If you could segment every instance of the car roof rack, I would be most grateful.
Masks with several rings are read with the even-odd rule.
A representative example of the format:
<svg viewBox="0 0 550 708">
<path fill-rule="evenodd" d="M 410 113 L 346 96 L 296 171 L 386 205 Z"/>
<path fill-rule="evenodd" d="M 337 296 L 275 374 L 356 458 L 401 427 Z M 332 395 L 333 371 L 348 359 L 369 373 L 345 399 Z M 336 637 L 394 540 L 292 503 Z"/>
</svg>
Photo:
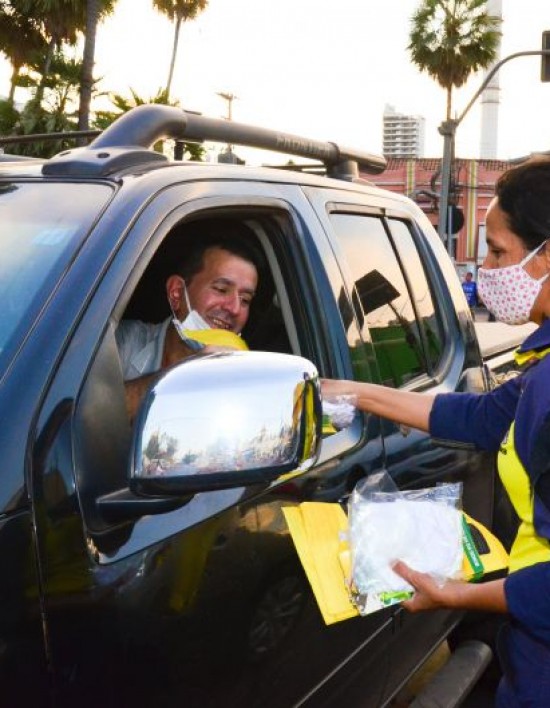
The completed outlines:
<svg viewBox="0 0 550 708">
<path fill-rule="evenodd" d="M 153 162 L 167 161 L 165 156 L 149 149 L 153 144 L 164 137 L 178 141 L 195 142 L 212 141 L 258 148 L 319 160 L 325 165 L 328 176 L 351 181 L 359 180 L 359 170 L 372 174 L 379 174 L 386 168 L 385 157 L 343 147 L 332 142 L 323 142 L 281 132 L 221 119 L 213 119 L 175 107 L 158 104 L 146 104 L 134 108 L 121 116 L 87 146 L 64 151 L 49 159 L 42 167 L 42 174 L 56 176 L 106 176 L 115 172 Z"/>
</svg>

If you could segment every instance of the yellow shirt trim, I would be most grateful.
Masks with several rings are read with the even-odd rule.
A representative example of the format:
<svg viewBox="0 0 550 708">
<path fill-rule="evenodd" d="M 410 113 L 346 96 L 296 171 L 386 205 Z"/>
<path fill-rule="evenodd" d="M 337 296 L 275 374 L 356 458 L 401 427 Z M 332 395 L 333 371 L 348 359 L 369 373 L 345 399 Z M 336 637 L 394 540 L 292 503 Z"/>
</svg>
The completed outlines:
<svg viewBox="0 0 550 708">
<path fill-rule="evenodd" d="M 516 452 L 514 440 L 515 423 L 513 422 L 500 448 L 498 455 L 498 469 L 499 475 L 517 514 L 521 522 L 515 539 L 510 552 L 509 572 L 541 562 L 550 561 L 550 543 L 536 534 L 533 522 L 533 495 L 529 478 Z"/>
</svg>

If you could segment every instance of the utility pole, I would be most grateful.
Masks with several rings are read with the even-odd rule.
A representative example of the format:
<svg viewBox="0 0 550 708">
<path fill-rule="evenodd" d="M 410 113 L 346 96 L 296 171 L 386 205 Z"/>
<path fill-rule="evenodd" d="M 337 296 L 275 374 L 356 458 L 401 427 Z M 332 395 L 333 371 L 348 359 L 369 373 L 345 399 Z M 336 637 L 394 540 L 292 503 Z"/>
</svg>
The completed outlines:
<svg viewBox="0 0 550 708">
<path fill-rule="evenodd" d="M 481 85 L 460 115 L 454 119 L 443 121 L 438 130 L 444 139 L 441 178 L 441 192 L 439 206 L 438 233 L 443 241 L 447 240 L 447 252 L 452 256 L 452 223 L 451 210 L 449 204 L 449 197 L 451 182 L 451 174 L 455 143 L 456 130 L 475 102 L 490 82 L 502 65 L 515 58 L 525 56 L 550 56 L 550 48 L 541 50 L 523 51 L 509 55 L 494 65 L 492 69 L 487 75 Z"/>
<path fill-rule="evenodd" d="M 220 98 L 227 102 L 227 114 L 225 118 L 226 120 L 231 121 L 233 120 L 233 101 L 238 97 L 233 93 L 229 93 L 226 91 L 218 91 L 217 93 Z M 228 143 L 225 149 L 225 153 L 221 153 L 221 155 L 225 155 L 224 159 L 225 159 L 229 162 L 233 162 L 233 146 Z"/>
<path fill-rule="evenodd" d="M 230 122 L 232 121 L 232 109 L 233 101 L 238 98 L 237 96 L 232 93 L 226 92 L 217 92 L 218 97 L 219 96 L 227 102 L 227 111 L 226 120 Z M 218 160 L 231 163 L 236 161 L 238 159 L 233 152 L 233 145 L 228 143 L 224 152 L 219 154 Z"/>
<path fill-rule="evenodd" d="M 232 105 L 234 100 L 239 98 L 232 93 L 224 92 L 217 92 L 218 97 L 219 96 L 227 102 L 227 114 L 226 119 L 230 122 L 232 119 Z"/>
</svg>

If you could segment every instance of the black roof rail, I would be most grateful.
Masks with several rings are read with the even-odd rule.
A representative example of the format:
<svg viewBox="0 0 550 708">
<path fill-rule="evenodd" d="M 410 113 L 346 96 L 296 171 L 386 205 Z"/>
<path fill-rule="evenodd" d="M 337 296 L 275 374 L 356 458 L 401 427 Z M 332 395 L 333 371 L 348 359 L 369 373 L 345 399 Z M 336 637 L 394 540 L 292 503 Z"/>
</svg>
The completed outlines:
<svg viewBox="0 0 550 708">
<path fill-rule="evenodd" d="M 359 179 L 359 169 L 370 174 L 378 174 L 386 168 L 386 161 L 383 157 L 343 147 L 331 142 L 323 142 L 276 131 L 225 120 L 210 118 L 174 107 L 157 104 L 148 104 L 134 108 L 120 117 L 87 146 L 64 151 L 53 157 L 44 164 L 42 170 L 44 174 L 63 176 L 104 176 L 119 170 L 155 161 L 166 161 L 166 157 L 149 149 L 154 143 L 163 138 L 192 142 L 202 142 L 206 140 L 259 148 L 319 160 L 325 165 L 329 176 L 353 181 Z"/>
</svg>

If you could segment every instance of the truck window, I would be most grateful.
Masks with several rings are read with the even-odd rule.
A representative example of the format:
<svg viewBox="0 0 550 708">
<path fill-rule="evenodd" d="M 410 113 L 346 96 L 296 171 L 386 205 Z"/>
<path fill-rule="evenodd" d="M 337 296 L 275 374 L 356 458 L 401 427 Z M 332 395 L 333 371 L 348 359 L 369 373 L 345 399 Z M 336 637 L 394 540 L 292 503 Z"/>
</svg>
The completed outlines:
<svg viewBox="0 0 550 708">
<path fill-rule="evenodd" d="M 423 268 L 419 267 L 419 274 L 415 274 L 415 288 L 407 282 L 399 257 L 409 257 L 415 247 L 411 239 L 407 245 L 407 229 L 403 230 L 398 222 L 396 226 L 396 235 L 403 244 L 403 253 L 398 253 L 386 229 L 383 219 L 379 217 L 354 213 L 331 213 L 331 220 L 349 269 L 354 284 L 352 297 L 362 329 L 363 336 L 372 340 L 382 383 L 389 386 L 398 387 L 419 376 L 432 374 L 434 355 L 428 353 L 428 340 L 434 339 L 434 352 L 439 344 L 437 336 L 428 337 L 424 325 L 424 314 L 419 315 L 413 303 L 413 295 L 425 298 L 430 294 L 426 282 L 422 287 Z M 428 304 L 426 313 L 431 312 Z M 433 315 L 433 302 L 430 309 Z"/>
<path fill-rule="evenodd" d="M 407 265 L 406 272 L 420 326 L 420 330 L 424 338 L 425 349 L 427 354 L 428 365 L 432 372 L 436 370 L 440 363 L 444 345 L 444 334 L 441 321 L 434 303 L 426 272 L 408 223 L 402 220 L 394 219 L 389 219 L 388 222 L 401 262 Z"/>
</svg>

